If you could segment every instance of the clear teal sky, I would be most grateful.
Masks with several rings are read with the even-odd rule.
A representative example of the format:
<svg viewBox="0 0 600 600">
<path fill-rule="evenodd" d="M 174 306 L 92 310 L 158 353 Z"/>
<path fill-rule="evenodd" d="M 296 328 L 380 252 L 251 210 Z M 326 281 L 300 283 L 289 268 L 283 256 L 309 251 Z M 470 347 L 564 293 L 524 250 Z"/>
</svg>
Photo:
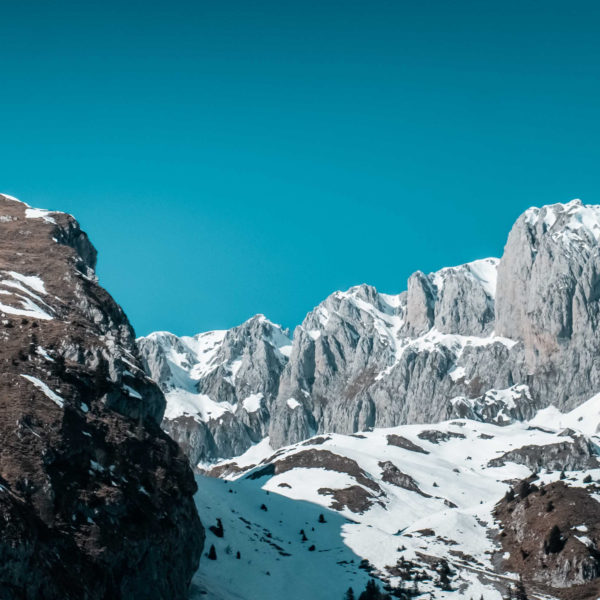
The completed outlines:
<svg viewBox="0 0 600 600">
<path fill-rule="evenodd" d="M 26 0 L 0 3 L 0 190 L 38 206 L 72 212 L 98 246 L 100 280 L 122 304 L 140 335 L 159 328 L 184 333 L 234 326 L 259 311 L 290 327 L 330 292 L 366 281 L 387 292 L 401 292 L 410 273 L 500 254 L 512 221 L 529 206 L 578 198 L 600 204 L 600 3 L 594 2 L 305 1 L 133 1 L 73 2 Z"/>
</svg>

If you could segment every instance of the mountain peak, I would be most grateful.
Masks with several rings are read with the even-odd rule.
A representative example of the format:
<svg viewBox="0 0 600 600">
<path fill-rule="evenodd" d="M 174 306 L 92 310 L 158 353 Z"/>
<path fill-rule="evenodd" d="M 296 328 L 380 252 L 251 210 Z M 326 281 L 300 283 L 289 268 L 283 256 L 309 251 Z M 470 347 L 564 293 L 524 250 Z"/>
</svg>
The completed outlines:
<svg viewBox="0 0 600 600">
<path fill-rule="evenodd" d="M 533 207 L 527 210 L 522 216 L 522 220 L 531 228 L 537 231 L 539 235 L 550 234 L 553 239 L 569 244 L 578 243 L 598 243 L 600 239 L 600 205 L 584 205 L 580 199 L 575 199 L 567 203 L 560 203 L 544 206 L 540 208 Z"/>
</svg>

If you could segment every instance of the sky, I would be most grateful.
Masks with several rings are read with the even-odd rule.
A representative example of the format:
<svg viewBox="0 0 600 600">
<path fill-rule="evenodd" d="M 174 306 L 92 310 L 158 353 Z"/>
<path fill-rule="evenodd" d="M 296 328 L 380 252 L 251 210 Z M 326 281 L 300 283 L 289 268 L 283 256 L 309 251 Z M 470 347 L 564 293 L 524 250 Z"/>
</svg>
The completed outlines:
<svg viewBox="0 0 600 600">
<path fill-rule="evenodd" d="M 600 204 L 600 4 L 596 2 L 344 1 L 128 1 L 78 2 L 25 0 L 0 3 L 2 38 L 0 45 L 0 190 L 33 205 L 75 214 L 99 251 L 99 280 L 124 308 L 139 335 L 162 329 L 184 334 L 234 326 L 259 312 L 291 329 L 330 292 L 366 282 L 389 294 L 404 290 L 408 276 L 418 268 L 426 272 L 488 256 L 500 256 L 512 223 L 526 207 L 576 199 Z"/>
</svg>

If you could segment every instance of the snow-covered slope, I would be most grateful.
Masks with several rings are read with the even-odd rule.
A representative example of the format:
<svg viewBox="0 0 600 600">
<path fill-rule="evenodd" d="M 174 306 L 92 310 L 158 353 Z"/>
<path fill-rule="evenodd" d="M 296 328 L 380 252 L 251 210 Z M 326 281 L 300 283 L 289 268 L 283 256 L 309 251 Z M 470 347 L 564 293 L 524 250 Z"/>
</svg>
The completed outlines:
<svg viewBox="0 0 600 600">
<path fill-rule="evenodd" d="M 358 568 L 361 560 L 345 543 L 339 532 L 349 522 L 341 515 L 311 503 L 301 502 L 263 490 L 261 480 L 243 479 L 232 484 L 223 480 L 198 476 L 197 508 L 208 525 L 216 525 L 219 518 L 223 526 L 223 538 L 208 532 L 205 554 L 201 561 L 201 565 L 192 583 L 191 600 L 199 600 L 207 597 L 213 600 L 272 600 L 341 599 L 347 588 L 363 589 L 368 579 L 368 572 Z M 217 560 L 209 560 L 208 555 L 211 545 L 215 546 Z M 319 517 L 322 513 L 326 522 L 320 524 Z M 307 538 L 303 542 L 302 530 Z"/>
<path fill-rule="evenodd" d="M 435 598 L 499 598 L 516 575 L 503 575 L 503 568 L 524 575 L 531 597 L 600 598 L 600 519 L 596 430 L 600 420 L 600 207 L 571 202 L 526 210 L 513 226 L 501 259 L 484 259 L 428 274 L 417 271 L 408 279 L 405 293 L 384 295 L 368 284 L 333 293 L 309 313 L 290 338 L 260 315 L 234 330 L 182 339 L 158 333 L 139 341 L 147 372 L 163 386 L 169 403 L 164 427 L 181 443 L 193 463 L 215 476 L 230 479 L 231 493 L 209 483 L 197 497 L 199 508 L 234 525 L 233 516 L 248 510 L 253 516 L 233 543 L 256 553 L 252 565 L 242 569 L 251 584 L 246 591 L 234 575 L 221 597 L 249 599 L 262 587 L 294 598 L 339 596 L 352 580 L 355 563 L 341 563 L 344 572 L 326 561 L 322 571 L 285 526 L 286 520 L 298 526 L 293 510 L 310 504 L 349 520 L 345 522 L 327 516 L 329 538 L 320 540 L 330 553 L 342 552 L 342 543 L 374 569 L 373 573 L 406 596 L 410 585 Z M 240 566 L 221 537 L 216 539 L 218 569 L 205 565 L 196 582 L 216 594 L 217 585 L 210 572 L 226 578 Z M 302 569 L 309 569 L 317 581 L 329 581 L 322 595 L 314 587 L 278 588 Z M 273 555 L 273 547 L 259 539 L 265 528 L 296 549 L 292 556 Z M 267 494 L 277 497 L 277 519 L 254 505 Z"/>
<path fill-rule="evenodd" d="M 503 426 L 463 418 L 430 425 L 409 425 L 352 435 L 326 434 L 273 452 L 266 441 L 238 459 L 217 464 L 209 473 L 227 480 L 213 485 L 225 492 L 216 496 L 202 492 L 197 497 L 201 514 L 214 502 L 220 515 L 231 509 L 242 516 L 264 502 L 276 502 L 277 514 L 251 512 L 264 529 L 286 522 L 308 502 L 346 518 L 345 522 L 326 516 L 328 529 L 358 557 L 370 563 L 373 573 L 396 589 L 414 589 L 415 579 L 422 598 L 500 598 L 517 576 L 503 571 L 503 550 L 500 542 L 502 526 L 494 514 L 496 506 L 516 482 L 536 474 L 538 486 L 558 481 L 587 491 L 596 499 L 596 483 L 584 483 L 586 476 L 594 482 L 600 477 L 600 465 L 596 458 L 598 436 L 585 437 L 574 430 L 564 431 L 560 425 L 580 423 L 581 412 L 594 417 L 596 425 L 583 427 L 591 433 L 599 422 L 597 398 L 593 398 L 585 411 L 575 411 L 549 423 L 557 415 L 546 408 L 531 423 L 518 422 Z M 274 564 L 268 552 L 258 545 L 252 563 L 255 578 L 260 572 L 298 573 L 293 555 Z M 326 578 L 329 572 L 337 587 L 334 595 L 328 586 L 311 598 L 340 598 L 351 578 L 327 564 L 311 567 L 316 582 Z M 442 589 L 439 572 L 444 560 L 451 568 L 451 591 Z M 295 520 L 290 532 L 280 534 L 282 540 L 296 542 L 298 525 Z M 544 579 L 527 583 L 532 597 L 543 589 Z M 236 567 L 229 554 L 218 558 L 223 570 Z M 222 598 L 253 598 L 238 586 L 234 595 Z M 575 575 L 565 570 L 558 580 L 567 585 Z M 583 530 L 588 514 L 582 511 L 576 526 Z M 592 556 L 594 551 L 581 544 L 574 551 Z M 308 597 L 292 589 L 286 595 L 291 599 Z M 304 522 L 320 531 L 314 514 Z M 201 576 L 211 586 L 210 567 Z M 279 495 L 294 501 L 291 505 L 274 499 Z M 560 585 L 546 597 L 560 597 Z M 325 548 L 334 547 L 335 539 L 328 539 Z M 361 572 L 355 559 L 351 571 Z M 547 519 L 548 533 L 554 523 Z M 226 540 L 216 542 L 223 549 Z"/>
</svg>

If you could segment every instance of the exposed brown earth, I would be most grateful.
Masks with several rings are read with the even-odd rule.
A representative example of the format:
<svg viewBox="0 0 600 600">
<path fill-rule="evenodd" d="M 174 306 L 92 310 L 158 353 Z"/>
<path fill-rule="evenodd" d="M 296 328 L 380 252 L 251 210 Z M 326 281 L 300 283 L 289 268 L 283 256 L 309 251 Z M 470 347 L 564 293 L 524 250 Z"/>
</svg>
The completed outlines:
<svg viewBox="0 0 600 600">
<path fill-rule="evenodd" d="M 202 549 L 204 534 L 193 503 L 195 481 L 181 449 L 158 427 L 164 410 L 164 397 L 156 385 L 142 372 L 134 342 L 134 333 L 123 311 L 96 281 L 94 274 L 96 251 L 73 218 L 60 212 L 26 219 L 26 205 L 0 196 L 0 304 L 0 400 L 0 598 L 22 600 L 107 599 L 146 599 L 151 588 L 153 599 L 184 599 Z M 37 276 L 44 282 L 43 290 L 22 276 Z"/>
<path fill-rule="evenodd" d="M 290 455 L 273 463 L 274 469 L 274 474 L 279 474 L 297 468 L 323 468 L 329 471 L 334 471 L 347 474 L 354 478 L 358 483 L 380 494 L 383 494 L 377 483 L 371 479 L 367 475 L 356 462 L 346 457 L 336 454 L 327 450 L 304 450 Z"/>
<path fill-rule="evenodd" d="M 369 509 L 376 502 L 382 503 L 361 486 L 355 485 L 347 488 L 341 489 L 319 488 L 318 493 L 325 496 L 331 496 L 334 500 L 330 507 L 336 510 L 343 510 L 346 508 L 352 512 L 357 513 L 362 513 Z"/>
<path fill-rule="evenodd" d="M 432 496 L 423 492 L 418 486 L 415 480 L 411 476 L 406 474 L 401 471 L 390 461 L 382 461 L 378 463 L 382 470 L 382 479 L 384 482 L 392 484 L 407 490 L 415 492 L 424 497 L 429 498 Z"/>
<path fill-rule="evenodd" d="M 528 482 L 517 484 L 514 495 L 510 494 L 497 504 L 494 514 L 500 525 L 499 539 L 503 553 L 511 554 L 501 562 L 504 570 L 521 574 L 526 584 L 530 589 L 566 600 L 576 600 L 597 599 L 600 594 L 600 554 L 597 547 L 600 542 L 600 504 L 590 495 L 596 488 L 593 484 L 587 488 L 570 486 L 562 480 L 538 488 L 534 486 L 530 492 Z"/>
</svg>

